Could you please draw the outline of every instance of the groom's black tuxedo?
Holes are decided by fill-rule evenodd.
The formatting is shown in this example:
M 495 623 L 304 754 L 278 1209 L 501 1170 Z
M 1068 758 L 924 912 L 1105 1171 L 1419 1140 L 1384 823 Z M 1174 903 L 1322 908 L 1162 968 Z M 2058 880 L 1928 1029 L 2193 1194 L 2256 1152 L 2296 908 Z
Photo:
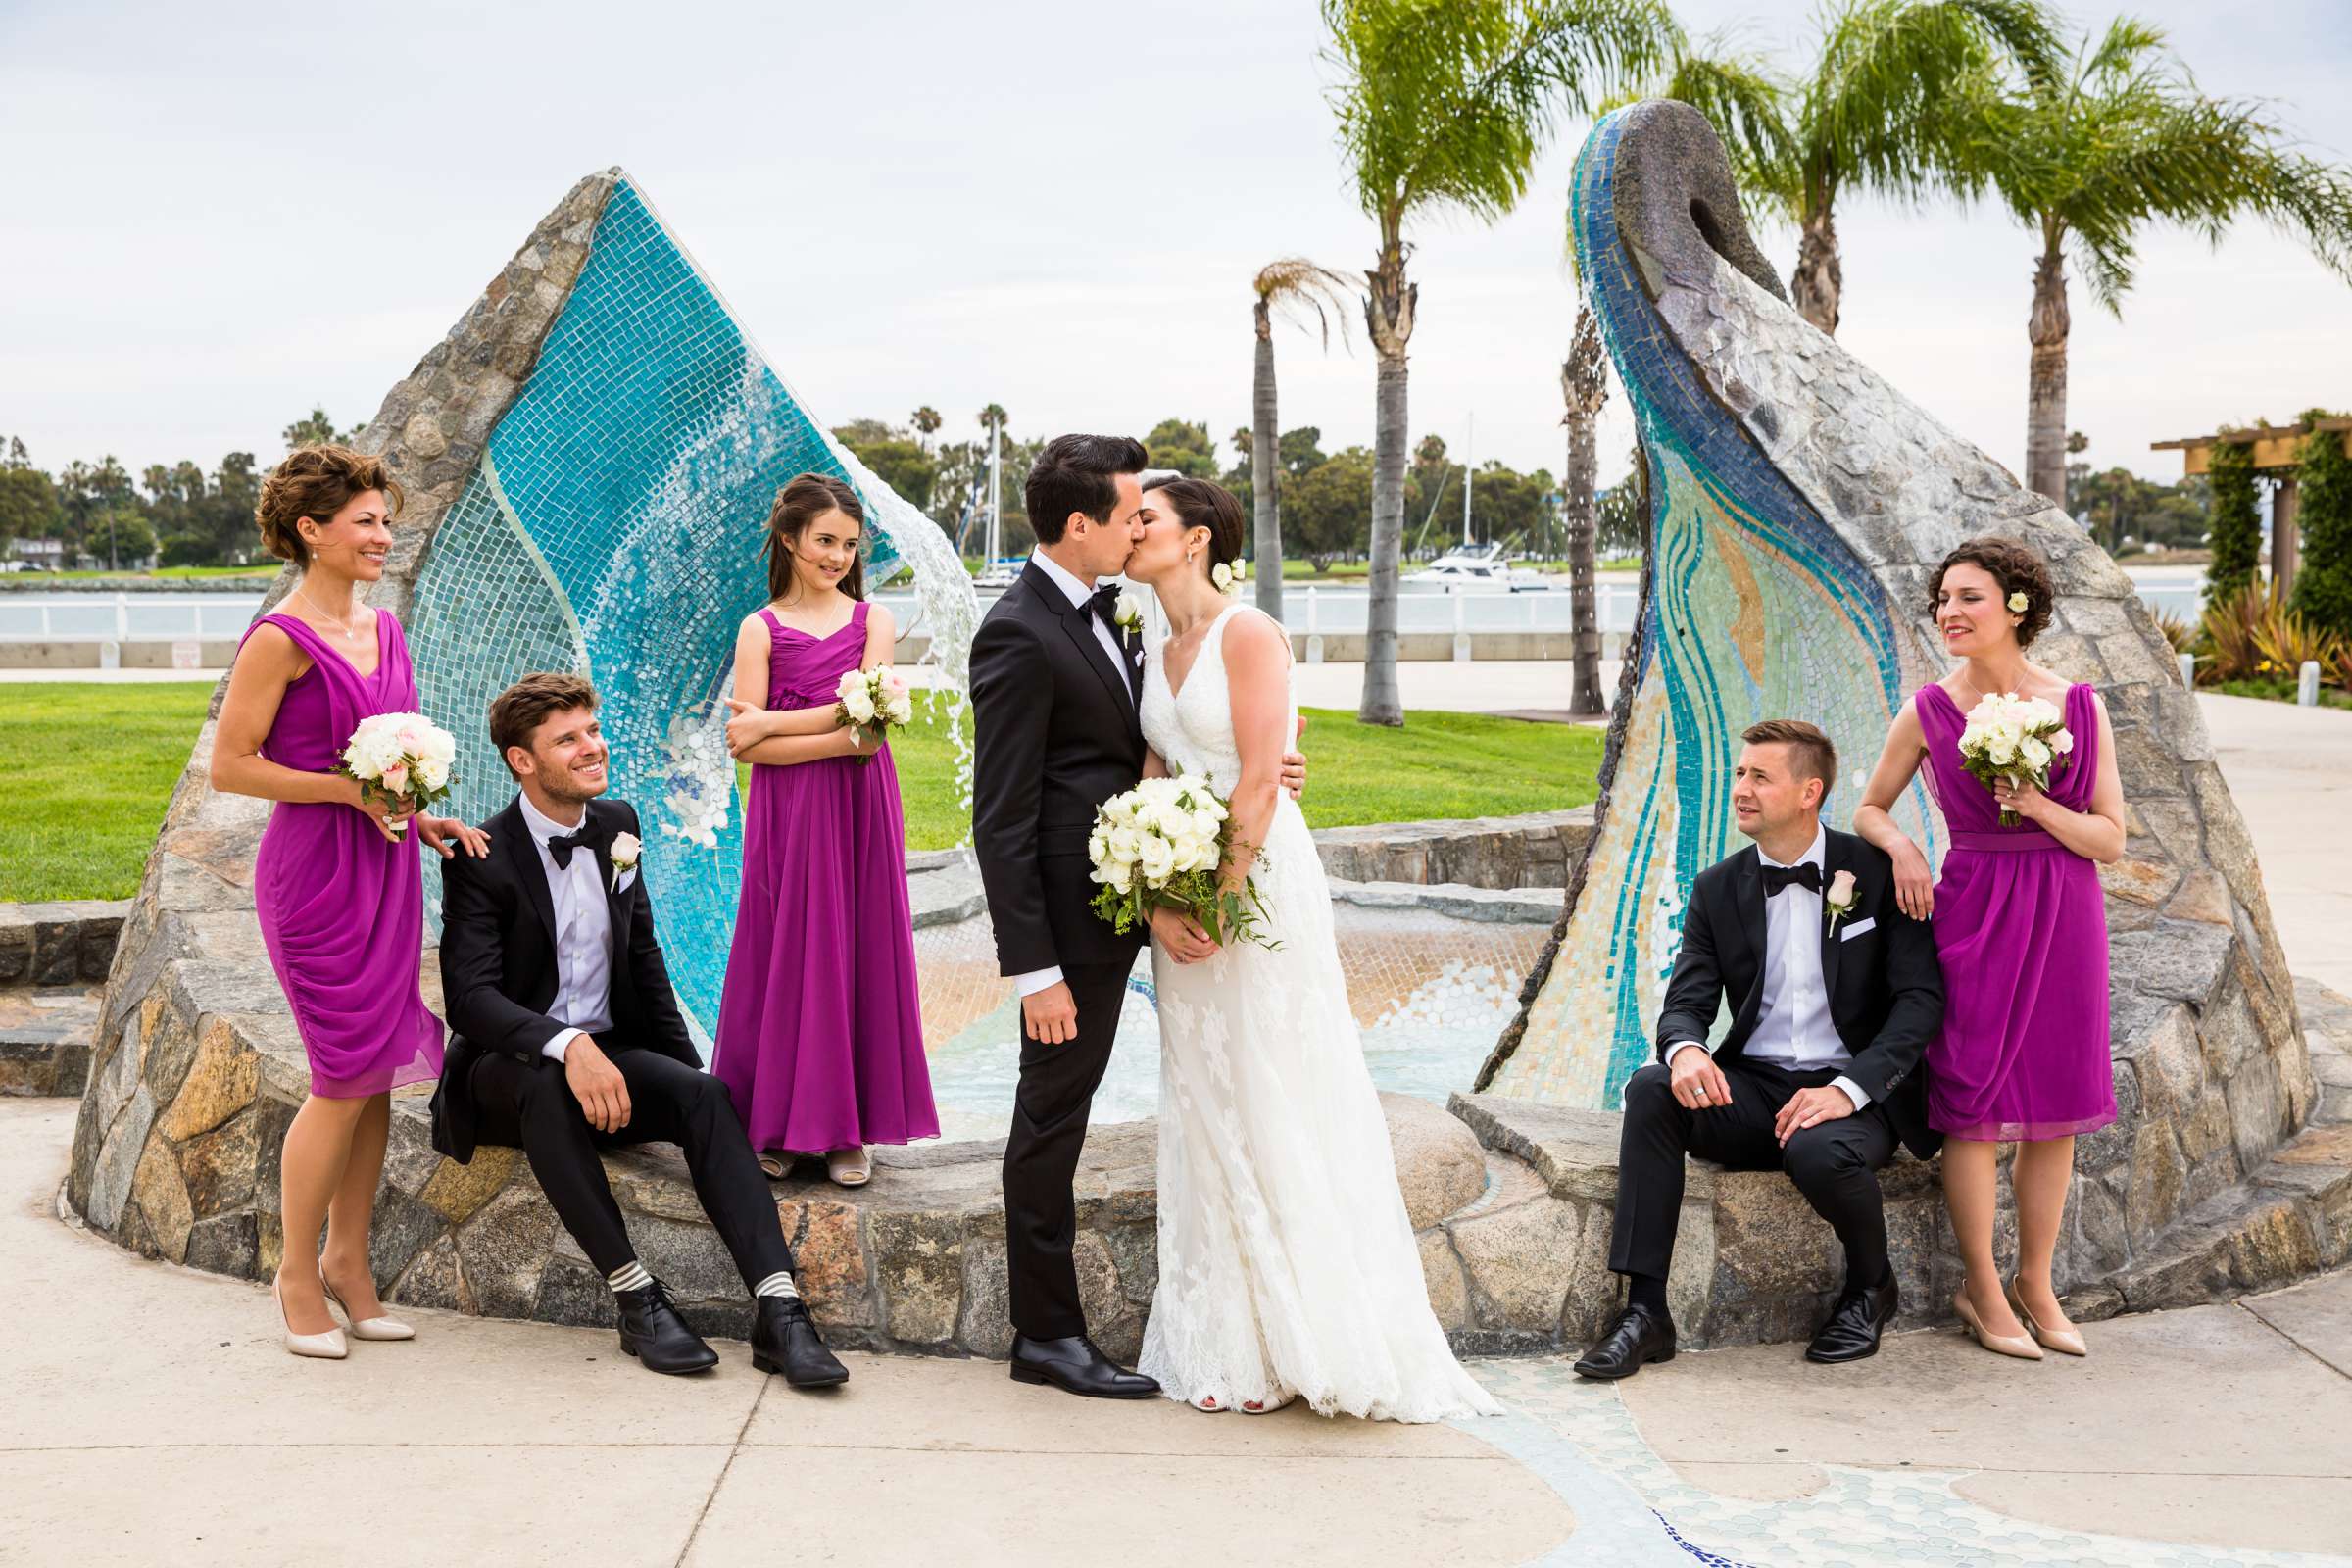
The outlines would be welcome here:
M 1119 936 L 1088 908 L 1094 893 L 1086 842 L 1102 803 L 1139 782 L 1145 750 L 1138 709 L 1140 648 L 1135 637 L 1112 634 L 1129 652 L 1128 669 L 1112 663 L 1096 635 L 1091 611 L 1070 601 L 1058 584 L 1033 561 L 991 609 L 974 638 L 968 665 L 976 724 L 972 832 L 1004 974 L 1014 975 L 1059 965 L 1131 961 L 1145 939 L 1138 933 Z
M 1126 664 L 1113 661 L 1095 634 L 1095 614 L 1033 561 L 991 609 L 975 636 L 968 662 L 975 732 L 973 835 L 1003 973 L 1012 977 L 1058 967 L 1076 1004 L 1076 1037 L 1057 1044 L 1022 1039 L 1019 1085 L 1004 1163 L 1010 1318 L 1015 1329 L 1031 1340 L 1057 1340 L 1086 1332 L 1074 1266 L 1075 1207 L 1070 1184 L 1084 1144 L 1092 1097 L 1107 1065 L 1128 977 L 1147 933 L 1119 934 L 1094 913 L 1088 839 L 1100 804 L 1139 783 L 1145 751 L 1138 710 L 1141 651 L 1135 636 L 1113 633 Z

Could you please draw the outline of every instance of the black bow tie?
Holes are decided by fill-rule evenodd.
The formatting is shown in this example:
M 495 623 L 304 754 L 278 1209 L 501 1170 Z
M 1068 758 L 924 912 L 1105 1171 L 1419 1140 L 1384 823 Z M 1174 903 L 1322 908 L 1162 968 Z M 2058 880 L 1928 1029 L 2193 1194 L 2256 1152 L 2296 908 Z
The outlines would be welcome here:
M 585 823 L 573 834 L 553 836 L 546 840 L 548 850 L 559 869 L 567 869 L 575 849 L 593 845 L 596 841 L 592 824 Z
M 1790 866 L 1762 865 L 1763 884 L 1767 898 L 1773 897 L 1793 883 L 1819 895 L 1823 885 L 1819 867 L 1811 862 Z
M 1087 602 L 1087 608 L 1091 613 L 1112 627 L 1114 634 L 1118 631 L 1115 615 L 1116 606 L 1121 590 L 1118 584 L 1110 583 L 1100 586 L 1092 593 Z

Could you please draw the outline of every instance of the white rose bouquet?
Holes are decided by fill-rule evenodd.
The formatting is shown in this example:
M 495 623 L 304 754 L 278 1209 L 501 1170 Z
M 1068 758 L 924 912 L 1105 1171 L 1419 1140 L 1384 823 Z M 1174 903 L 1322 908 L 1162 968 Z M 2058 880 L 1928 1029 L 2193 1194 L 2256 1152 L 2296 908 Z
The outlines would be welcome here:
M 2024 699 L 2013 693 L 1985 695 L 1969 713 L 1958 745 L 1966 771 L 1988 787 L 2003 779 L 2046 789 L 2052 774 L 2066 766 L 2075 742 L 2058 710 L 2042 699 Z M 2003 827 L 2018 825 L 2016 812 L 2003 809 L 1998 820 Z
M 837 688 L 836 723 L 874 731 L 879 746 L 881 732 L 892 726 L 904 727 L 911 720 L 911 692 L 908 682 L 891 666 L 884 665 L 868 670 L 852 669 L 844 672 Z M 871 752 L 861 752 L 857 760 L 862 765 L 871 761 Z
M 1236 844 L 1228 807 L 1198 774 L 1149 779 L 1102 805 L 1088 844 L 1094 879 L 1100 885 L 1092 907 L 1121 934 L 1146 921 L 1153 907 L 1170 906 L 1188 913 L 1220 947 L 1244 939 L 1271 949 L 1280 946 L 1259 928 L 1265 912 L 1253 879 L 1246 876 L 1239 890 L 1220 887 L 1219 868 Z M 1255 860 L 1255 849 L 1242 845 L 1251 865 Z
M 341 755 L 338 772 L 359 782 L 363 802 L 374 797 L 389 806 L 405 801 L 417 811 L 448 795 L 454 783 L 455 739 L 426 716 L 412 711 L 375 714 L 362 721 Z M 383 824 L 383 831 L 396 842 L 406 834 L 406 824 Z

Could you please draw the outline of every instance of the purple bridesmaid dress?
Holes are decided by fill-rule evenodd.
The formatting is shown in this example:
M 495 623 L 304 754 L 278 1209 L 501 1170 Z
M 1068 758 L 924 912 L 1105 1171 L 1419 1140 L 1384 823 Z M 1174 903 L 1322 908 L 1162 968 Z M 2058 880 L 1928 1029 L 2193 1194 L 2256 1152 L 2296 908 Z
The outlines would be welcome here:
M 711 1071 L 726 1084 L 755 1150 L 815 1153 L 862 1145 L 896 1145 L 940 1134 L 922 1038 L 905 858 L 905 832 L 895 764 L 886 744 L 864 764 L 849 756 L 785 766 L 754 764 L 747 808 L 739 910 L 721 999 Z M 762 611 L 770 631 L 770 710 L 831 705 L 843 673 L 860 666 L 868 606 L 859 603 L 849 624 L 826 638 L 809 637 Z
M 277 802 L 261 839 L 254 873 L 256 906 L 264 940 L 308 1054 L 314 1096 L 357 1099 L 438 1077 L 442 1063 L 443 1026 L 426 1007 L 418 986 L 423 931 L 420 845 L 413 828 L 403 843 L 390 842 L 368 814 L 342 804 Z M 314 630 L 291 616 L 268 613 L 254 622 L 277 625 L 312 661 L 312 668 L 287 687 L 261 752 L 270 761 L 305 772 L 331 772 L 361 720 L 378 713 L 416 710 L 417 690 L 401 627 L 391 612 L 376 612 L 377 667 L 367 677 Z
M 1966 717 L 1944 688 L 1931 683 L 1916 698 L 1930 760 L 1929 779 L 1950 833 L 1950 845 L 1934 897 L 1933 928 L 1946 986 L 1942 1029 L 1926 1053 L 1930 1123 L 1947 1136 L 1976 1141 L 2037 1141 L 2090 1132 L 2117 1116 L 2110 1055 L 2108 941 L 2103 891 L 2094 862 L 2067 849 L 2038 825 L 1998 826 L 1999 808 L 1989 789 L 1965 770 L 1958 745 Z M 2051 800 L 2079 812 L 2092 798 L 2098 766 L 2098 720 L 2092 687 L 2077 683 L 2067 694 L 2063 720 L 2075 739 L 2074 751 L 2046 792 Z

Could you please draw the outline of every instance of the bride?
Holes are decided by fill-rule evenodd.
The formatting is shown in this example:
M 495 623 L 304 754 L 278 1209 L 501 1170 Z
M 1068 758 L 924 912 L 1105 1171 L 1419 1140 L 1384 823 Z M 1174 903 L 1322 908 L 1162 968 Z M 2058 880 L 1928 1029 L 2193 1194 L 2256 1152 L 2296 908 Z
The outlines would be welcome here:
M 1151 586 L 1169 621 L 1169 636 L 1150 658 L 1141 702 L 1147 776 L 1195 772 L 1230 803 L 1235 842 L 1263 846 L 1253 868 L 1227 858 L 1227 884 L 1254 874 L 1273 950 L 1245 941 L 1220 950 L 1191 921 L 1159 921 L 1152 961 L 1162 1032 L 1157 1298 L 1146 1330 L 1141 1370 L 1198 1408 L 1264 1413 L 1302 1396 L 1317 1412 L 1419 1423 L 1500 1408 L 1456 1361 L 1428 1303 L 1423 1270 L 1396 1181 L 1386 1122 L 1365 1065 L 1336 949 L 1329 888 L 1300 809 L 1278 786 L 1279 761 L 1296 730 L 1287 639 L 1276 621 L 1228 598 L 1211 580 L 1217 564 L 1240 564 L 1244 515 L 1234 495 L 1208 480 L 1163 477 L 1144 486 L 1143 533 L 1124 574 Z

